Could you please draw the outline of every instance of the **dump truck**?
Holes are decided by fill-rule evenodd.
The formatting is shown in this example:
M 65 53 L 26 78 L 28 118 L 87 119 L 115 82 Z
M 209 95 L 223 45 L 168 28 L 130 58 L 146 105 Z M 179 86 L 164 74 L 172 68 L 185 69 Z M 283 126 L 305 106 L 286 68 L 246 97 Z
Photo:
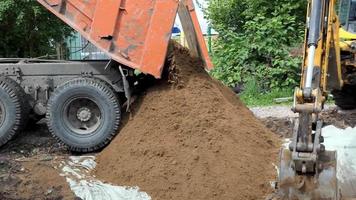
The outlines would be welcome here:
M 337 152 L 331 151 L 327 151 L 328 147 L 323 144 L 324 140 L 322 133 L 323 123 L 320 118 L 320 114 L 328 97 L 328 94 L 332 93 L 336 104 L 343 109 L 356 109 L 356 103 L 356 0 L 310 0 L 308 3 L 308 8 L 304 47 L 304 52 L 300 87 L 296 88 L 294 96 L 294 102 L 292 110 L 299 114 L 299 120 L 296 120 L 292 141 L 288 149 L 281 150 L 280 156 L 279 179 L 279 190 L 286 199 L 322 199 L 335 200 L 343 198 L 356 198 L 356 192 L 352 183 L 338 182 L 337 175 Z
M 58 140 L 68 146 L 70 150 L 78 152 L 90 152 L 101 148 L 108 144 L 118 131 L 121 117 L 121 108 L 125 105 L 129 106 L 132 101 L 132 89 L 137 79 L 136 71 L 157 78 L 161 78 L 173 27 L 177 14 L 179 15 L 192 55 L 201 58 L 207 69 L 211 69 L 212 65 L 208 53 L 192 0 L 58 0 L 36 0 L 45 8 L 63 21 L 111 58 L 107 60 L 89 61 L 69 61 L 22 58 L 0 58 L 0 146 L 5 144 L 17 133 L 29 123 L 39 119 L 45 117 L 50 131 Z

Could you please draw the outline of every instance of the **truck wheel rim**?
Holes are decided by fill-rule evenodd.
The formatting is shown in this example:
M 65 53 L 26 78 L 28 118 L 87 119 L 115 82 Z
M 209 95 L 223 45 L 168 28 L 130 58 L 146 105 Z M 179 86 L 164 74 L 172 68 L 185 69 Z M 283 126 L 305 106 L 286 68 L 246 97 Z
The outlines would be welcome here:
M 5 120 L 6 116 L 5 106 L 4 105 L 2 101 L 0 99 L 0 128 L 2 126 Z
M 78 134 L 83 135 L 91 134 L 97 130 L 100 126 L 102 122 L 102 113 L 97 103 L 89 98 L 85 98 L 79 97 L 81 98 L 74 98 L 65 103 L 62 116 L 63 116 L 65 124 L 70 130 Z

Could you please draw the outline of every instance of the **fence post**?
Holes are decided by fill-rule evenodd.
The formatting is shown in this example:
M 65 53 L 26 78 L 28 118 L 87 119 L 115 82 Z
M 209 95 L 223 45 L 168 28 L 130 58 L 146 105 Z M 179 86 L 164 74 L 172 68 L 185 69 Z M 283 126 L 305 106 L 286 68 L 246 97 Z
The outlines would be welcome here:
M 208 28 L 208 49 L 210 55 L 212 52 L 212 28 L 209 23 Z

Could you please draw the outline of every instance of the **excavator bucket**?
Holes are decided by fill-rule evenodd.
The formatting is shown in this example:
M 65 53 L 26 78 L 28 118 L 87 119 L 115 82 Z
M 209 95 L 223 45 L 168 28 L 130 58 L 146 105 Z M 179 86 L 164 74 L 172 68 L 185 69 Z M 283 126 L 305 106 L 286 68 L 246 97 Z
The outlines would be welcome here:
M 288 149 L 282 149 L 280 152 L 280 159 L 278 187 L 279 191 L 279 197 L 283 199 L 294 200 L 339 200 L 340 198 L 338 183 L 336 173 L 337 157 L 335 151 L 326 151 L 320 154 L 318 159 L 318 163 L 320 171 L 316 175 L 312 174 L 309 176 L 299 176 L 297 172 L 295 172 L 294 167 L 294 163 L 292 159 L 292 152 Z
M 78 32 L 89 41 L 119 63 L 147 74 L 160 78 L 162 72 L 173 27 L 178 10 L 182 21 L 185 33 L 188 37 L 188 43 L 193 55 L 200 57 L 205 63 L 206 69 L 211 69 L 212 65 L 196 14 L 192 0 L 87 0 L 36 0 L 42 5 Z

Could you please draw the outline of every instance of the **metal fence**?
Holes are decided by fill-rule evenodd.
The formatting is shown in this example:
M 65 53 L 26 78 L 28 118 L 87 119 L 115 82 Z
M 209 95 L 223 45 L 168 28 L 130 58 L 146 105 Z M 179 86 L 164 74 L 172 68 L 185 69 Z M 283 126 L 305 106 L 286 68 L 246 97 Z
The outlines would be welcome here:
M 110 59 L 107 55 L 92 44 L 78 33 L 75 33 L 75 34 L 67 39 L 65 46 L 65 50 L 59 51 L 61 52 L 59 57 L 62 58 L 69 60 L 105 60 Z M 182 45 L 186 47 L 188 46 L 186 41 L 185 36 L 182 32 L 181 34 L 177 34 L 172 36 L 172 39 L 178 42 Z M 205 38 L 209 51 L 210 54 L 213 54 L 211 46 L 212 46 L 212 42 L 216 39 L 217 35 L 206 35 Z
M 65 56 L 63 56 L 67 59 L 72 60 L 105 60 L 110 58 L 107 55 L 92 44 L 78 33 L 67 39 L 66 45 L 68 50 L 67 51 Z

